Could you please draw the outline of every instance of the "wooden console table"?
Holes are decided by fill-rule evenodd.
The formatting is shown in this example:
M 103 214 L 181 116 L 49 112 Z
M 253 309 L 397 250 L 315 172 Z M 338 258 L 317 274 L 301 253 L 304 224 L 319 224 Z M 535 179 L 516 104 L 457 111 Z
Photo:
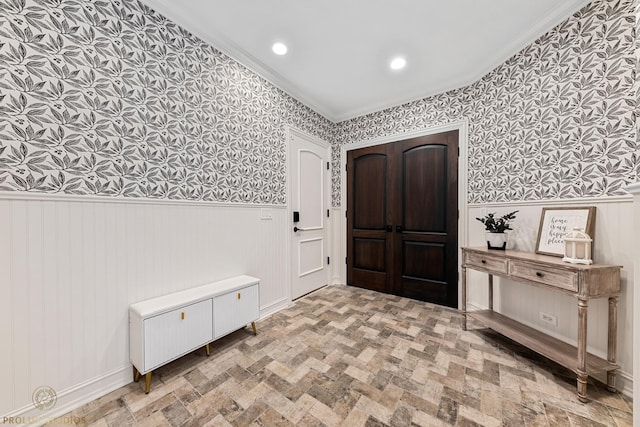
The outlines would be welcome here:
M 565 263 L 561 258 L 526 252 L 506 250 L 489 250 L 485 248 L 462 248 L 462 310 L 465 314 L 463 329 L 467 327 L 466 317 L 471 316 L 490 328 L 575 372 L 577 376 L 577 391 L 578 399 L 583 402 L 587 401 L 587 376 L 599 372 L 607 372 L 607 386 L 610 391 L 615 391 L 616 370 L 620 367 L 616 364 L 617 342 L 617 305 L 620 293 L 620 266 L 604 265 L 584 265 Z M 498 313 L 493 310 L 493 275 L 575 296 L 578 301 L 578 323 L 577 348 Z M 587 316 L 589 299 L 608 297 L 609 304 L 607 361 L 587 352 Z M 488 273 L 489 310 L 466 312 L 467 286 L 466 274 L 467 268 Z

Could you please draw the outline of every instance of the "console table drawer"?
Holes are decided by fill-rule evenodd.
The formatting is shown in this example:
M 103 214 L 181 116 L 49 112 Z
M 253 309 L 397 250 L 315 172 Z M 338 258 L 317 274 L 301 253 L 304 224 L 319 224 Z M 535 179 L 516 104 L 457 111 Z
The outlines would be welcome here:
M 465 257 L 464 262 L 471 266 L 478 267 L 485 270 L 498 274 L 508 274 L 508 262 L 506 259 L 502 258 L 493 257 L 489 255 L 479 254 L 474 253 L 470 252 L 465 252 Z
M 578 291 L 578 281 L 577 272 L 571 271 L 565 271 L 520 261 L 511 260 L 510 265 L 510 275 L 519 278 L 551 286 L 576 292 Z

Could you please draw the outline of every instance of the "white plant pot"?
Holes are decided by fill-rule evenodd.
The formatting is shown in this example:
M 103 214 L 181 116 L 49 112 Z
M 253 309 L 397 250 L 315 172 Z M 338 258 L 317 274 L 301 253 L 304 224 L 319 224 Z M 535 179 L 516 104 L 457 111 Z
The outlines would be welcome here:
M 488 248 L 489 249 L 493 249 L 504 250 L 506 249 L 507 235 L 506 233 L 497 233 L 485 232 Z

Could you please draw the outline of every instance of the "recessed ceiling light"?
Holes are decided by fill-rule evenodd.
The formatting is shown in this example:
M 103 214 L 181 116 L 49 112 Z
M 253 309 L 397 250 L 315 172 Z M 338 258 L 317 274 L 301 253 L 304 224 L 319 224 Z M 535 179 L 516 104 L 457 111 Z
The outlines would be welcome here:
M 288 50 L 287 46 L 283 43 L 279 42 L 275 43 L 274 43 L 272 47 L 273 52 L 278 55 L 282 55 L 286 54 Z
M 401 57 L 396 57 L 391 61 L 390 65 L 391 69 L 395 70 L 399 70 L 405 67 L 407 62 L 405 58 Z

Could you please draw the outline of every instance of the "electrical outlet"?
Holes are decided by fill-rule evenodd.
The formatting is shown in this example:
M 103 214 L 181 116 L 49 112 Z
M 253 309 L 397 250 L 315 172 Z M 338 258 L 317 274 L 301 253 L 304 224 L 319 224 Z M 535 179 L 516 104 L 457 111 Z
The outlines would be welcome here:
M 556 326 L 558 325 L 557 316 L 548 313 L 542 312 L 539 313 L 540 318 L 542 321 L 551 325 Z
M 273 216 L 272 209 L 268 208 L 261 208 L 261 220 L 272 220 L 273 218 Z

